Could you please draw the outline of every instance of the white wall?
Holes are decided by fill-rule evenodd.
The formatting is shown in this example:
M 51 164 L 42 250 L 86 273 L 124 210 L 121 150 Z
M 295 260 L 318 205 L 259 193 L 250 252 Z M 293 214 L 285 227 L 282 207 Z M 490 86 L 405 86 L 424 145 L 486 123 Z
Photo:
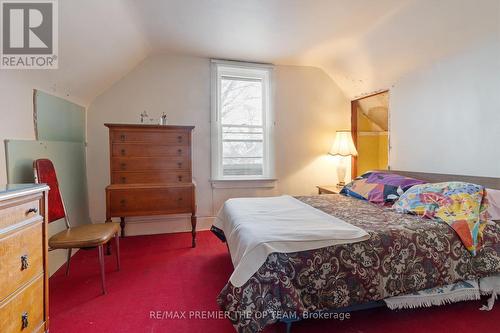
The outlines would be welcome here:
M 392 150 L 390 156 L 390 164 L 393 169 L 428 172 L 459 174 L 482 176 L 500 177 L 500 41 L 498 40 L 471 48 L 457 55 L 443 59 L 429 67 L 411 73 L 401 78 L 390 91 L 390 130 Z
M 0 140 L 2 141 L 0 147 L 0 183 L 6 183 L 7 179 L 4 143 L 4 139 L 20 139 L 35 140 L 33 113 L 33 89 L 39 89 L 64 98 L 69 98 L 64 96 L 64 92 L 51 89 L 51 85 L 53 82 L 50 71 L 31 71 L 31 73 L 26 71 L 6 70 L 0 70 Z M 80 105 L 79 100 L 70 99 Z
M 0 184 L 7 183 L 5 152 L 4 139 L 14 139 L 35 140 L 33 116 L 33 89 L 40 89 L 75 102 L 81 104 L 80 100 L 71 97 L 65 96 L 65 92 L 55 88 L 57 80 L 54 77 L 54 72 L 49 70 L 31 71 L 2 70 L 0 73 L 0 142 Z M 57 250 L 49 252 L 49 270 L 52 275 L 65 261 L 66 253 L 62 250 Z M 52 235 L 64 229 L 64 223 L 56 222 L 49 225 L 49 235 Z
M 297 195 L 317 194 L 316 185 L 337 183 L 336 163 L 338 162 L 336 158 L 326 154 L 331 147 L 336 130 L 343 129 L 350 129 L 350 103 L 329 76 L 319 69 L 307 67 L 278 66 L 276 70 L 276 163 L 279 193 Z M 350 176 L 350 168 L 346 174 Z M 345 158 L 349 163 L 351 158 Z
M 75 0 L 58 1 L 59 23 L 59 68 L 54 70 L 0 70 L 0 151 L 0 183 L 7 183 L 3 139 L 34 139 L 32 89 L 38 89 L 69 100 L 83 106 L 87 106 L 95 96 L 121 77 L 143 59 L 149 51 L 149 47 L 134 19 L 128 4 L 120 0 L 109 0 L 105 2 L 98 0 L 79 1 Z M 109 16 L 103 13 L 112 13 L 113 21 Z M 88 24 L 90 18 L 92 18 L 92 24 Z
M 144 58 L 149 51 L 149 46 L 133 17 L 128 4 L 120 0 L 109 0 L 105 2 L 98 0 L 79 1 L 75 0 L 58 1 L 59 23 L 59 70 L 0 70 L 0 183 L 7 183 L 4 139 L 22 139 L 35 140 L 33 120 L 33 89 L 38 89 L 85 106 L 96 96 Z M 65 256 L 60 249 L 49 254 L 49 266 L 51 273 L 64 262 Z M 50 235 L 65 227 L 60 223 L 52 223 L 49 228 Z M 109 13 L 113 13 L 111 22 Z M 91 17 L 93 24 L 88 24 Z M 96 15 L 97 11 L 104 15 Z
M 189 125 L 196 126 L 193 137 L 193 172 L 197 185 L 197 199 L 200 228 L 207 228 L 221 203 L 227 198 L 236 196 L 273 195 L 280 193 L 299 194 L 311 194 L 316 192 L 315 185 L 336 183 L 335 161 L 326 154 L 332 142 L 335 130 L 349 127 L 349 104 L 336 85 L 323 71 L 309 67 L 277 66 L 275 71 L 276 135 L 276 162 L 278 183 L 276 188 L 244 189 L 212 189 L 210 181 L 210 75 L 209 59 L 185 56 L 157 55 L 148 58 L 121 80 L 93 101 L 88 110 L 88 146 L 87 165 L 91 214 L 92 221 L 96 222 L 105 219 L 105 187 L 109 182 L 109 153 L 107 129 L 103 124 L 109 122 L 138 123 L 140 113 L 145 110 L 152 116 L 158 117 L 163 111 L 167 113 L 170 124 Z M 168 223 L 158 223 L 165 218 L 140 218 L 138 223 L 131 222 L 127 224 L 126 233 L 134 234 L 188 230 L 189 220 L 176 218 Z

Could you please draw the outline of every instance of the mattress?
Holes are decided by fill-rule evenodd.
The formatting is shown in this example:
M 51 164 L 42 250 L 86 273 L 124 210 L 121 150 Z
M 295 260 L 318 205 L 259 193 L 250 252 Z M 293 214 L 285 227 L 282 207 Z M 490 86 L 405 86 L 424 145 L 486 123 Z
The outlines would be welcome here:
M 381 300 L 388 297 L 406 294 L 463 280 L 475 279 L 500 273 L 500 223 L 490 221 L 484 231 L 483 245 L 476 256 L 472 256 L 451 227 L 446 224 L 407 214 L 400 214 L 386 207 L 381 207 L 368 202 L 336 194 L 316 196 L 296 197 L 301 201 L 362 229 L 370 233 L 370 239 L 356 243 L 330 246 L 318 249 L 291 253 L 272 253 L 254 275 L 242 287 L 235 287 L 229 282 L 220 293 L 217 300 L 221 308 L 225 311 L 238 332 L 251 333 L 260 332 L 266 325 L 294 316 L 300 318 L 311 312 L 324 311 Z

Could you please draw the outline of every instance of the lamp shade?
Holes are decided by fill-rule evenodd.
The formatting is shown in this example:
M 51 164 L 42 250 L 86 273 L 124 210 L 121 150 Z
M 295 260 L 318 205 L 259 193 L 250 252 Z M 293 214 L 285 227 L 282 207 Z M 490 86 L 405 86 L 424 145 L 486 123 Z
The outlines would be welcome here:
M 330 155 L 351 156 L 357 156 L 357 151 L 354 144 L 350 131 L 337 131 L 335 139 L 333 144 L 329 152 Z

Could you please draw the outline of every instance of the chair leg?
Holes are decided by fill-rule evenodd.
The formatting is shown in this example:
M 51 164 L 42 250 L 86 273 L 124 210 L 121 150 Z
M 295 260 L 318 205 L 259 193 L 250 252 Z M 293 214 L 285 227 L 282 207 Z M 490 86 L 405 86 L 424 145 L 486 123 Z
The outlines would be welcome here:
M 191 216 L 192 234 L 192 248 L 195 248 L 196 246 L 196 232 L 197 218 L 194 214 Z
M 106 255 L 111 255 L 111 244 L 109 241 L 106 246 Z
M 105 277 L 104 255 L 104 250 L 103 245 L 99 245 L 98 248 L 98 252 L 100 268 L 101 278 L 102 286 L 102 290 L 103 294 L 106 294 Z
M 70 261 L 72 253 L 72 248 L 68 248 L 70 249 L 67 249 L 67 255 L 66 272 L 66 276 L 70 275 L 69 274 L 70 266 Z
M 117 265 L 117 269 L 119 272 L 120 268 L 120 250 L 119 239 L 120 237 L 118 233 L 116 233 L 115 236 L 116 255 Z

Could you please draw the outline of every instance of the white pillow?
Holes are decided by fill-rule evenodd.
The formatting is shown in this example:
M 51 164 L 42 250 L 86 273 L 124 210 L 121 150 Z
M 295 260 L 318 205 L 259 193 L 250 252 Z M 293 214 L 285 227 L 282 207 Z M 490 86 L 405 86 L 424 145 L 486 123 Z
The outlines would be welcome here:
M 487 197 L 489 204 L 488 212 L 491 216 L 491 220 L 500 220 L 500 190 L 490 189 L 486 189 L 487 193 Z

